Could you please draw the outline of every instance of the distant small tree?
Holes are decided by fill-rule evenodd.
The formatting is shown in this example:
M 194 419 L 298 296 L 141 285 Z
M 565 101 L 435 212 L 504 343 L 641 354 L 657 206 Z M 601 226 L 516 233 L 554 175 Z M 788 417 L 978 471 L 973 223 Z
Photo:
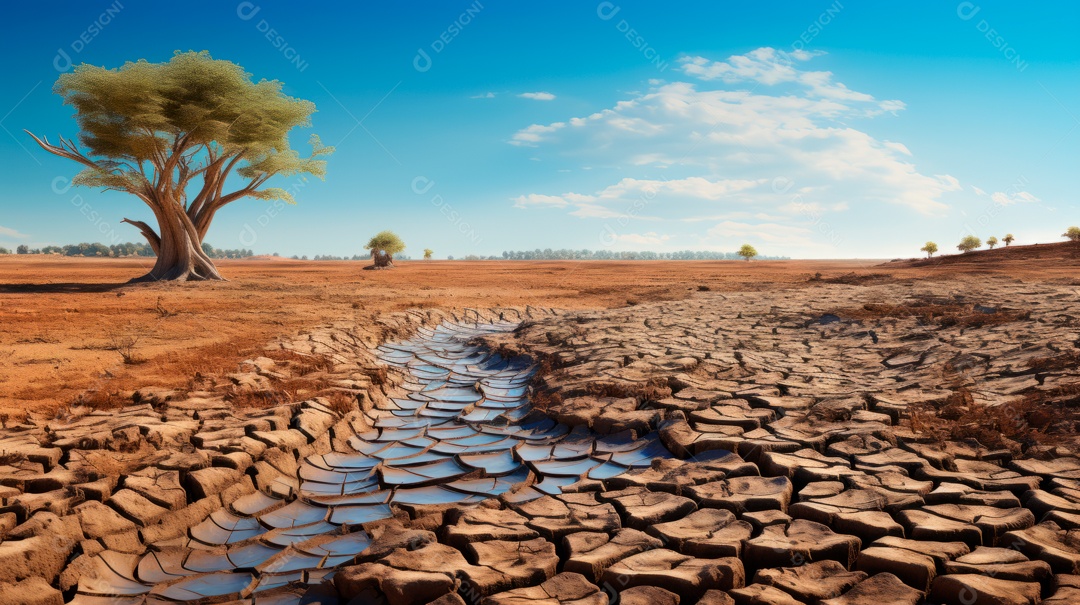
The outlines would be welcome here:
M 10 254 L 10 251 L 7 249 L 3 247 L 0 247 L 0 255 L 5 255 Z
M 425 247 L 423 256 L 424 260 L 431 260 L 431 259 L 433 255 L 433 250 L 426 248 Z
M 739 250 L 737 254 L 742 257 L 747 261 L 749 261 L 758 255 L 758 253 L 752 245 L 748 244 L 744 244 Z
M 989 248 L 992 249 L 998 244 L 998 240 L 995 236 L 991 236 L 991 237 L 987 239 L 986 243 Z
M 919 250 L 927 253 L 927 259 L 931 258 L 934 254 L 938 252 L 938 247 L 936 243 L 931 241 L 929 241 Z
M 970 235 L 963 238 L 956 248 L 965 253 L 979 248 L 983 245 L 981 239 L 972 235 Z
M 25 245 L 19 245 L 16 250 L 18 255 L 19 254 L 29 254 L 30 250 L 28 246 L 24 244 Z
M 1007 247 L 1015 240 L 1014 236 L 1010 233 L 1011 234 L 1006 234 L 1006 235 L 1002 240 L 1005 244 L 1006 248 Z
M 403 241 L 395 234 L 389 230 L 385 230 L 372 237 L 364 247 L 365 249 L 370 251 L 375 267 L 393 267 L 393 255 L 404 251 L 406 247 Z
M 1074 226 L 1070 226 L 1062 236 L 1067 238 L 1072 241 L 1080 241 L 1080 227 Z

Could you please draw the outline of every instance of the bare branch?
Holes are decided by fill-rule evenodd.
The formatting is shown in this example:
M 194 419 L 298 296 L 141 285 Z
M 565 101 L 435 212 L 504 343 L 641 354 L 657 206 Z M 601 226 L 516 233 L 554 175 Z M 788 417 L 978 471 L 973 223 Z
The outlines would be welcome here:
M 139 229 L 143 236 L 147 239 L 149 244 L 155 253 L 155 255 L 159 255 L 161 242 L 160 238 L 153 228 L 146 223 L 141 221 L 135 221 L 125 218 L 121 222 L 130 224 Z
M 49 153 L 75 161 L 92 168 L 103 170 L 98 164 L 81 153 L 70 141 L 66 141 L 61 135 L 60 139 L 61 143 L 59 146 L 49 143 L 47 137 L 39 138 L 28 130 L 23 130 L 36 141 L 39 146 Z

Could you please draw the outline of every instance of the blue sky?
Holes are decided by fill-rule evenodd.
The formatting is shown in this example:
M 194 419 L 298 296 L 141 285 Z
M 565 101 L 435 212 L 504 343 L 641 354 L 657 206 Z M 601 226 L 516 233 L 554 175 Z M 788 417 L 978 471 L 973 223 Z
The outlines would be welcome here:
M 71 61 L 116 67 L 129 60 L 167 61 L 175 50 L 204 50 L 242 65 L 257 79 L 280 79 L 288 94 L 316 102 L 313 127 L 293 137 L 300 149 L 312 131 L 336 147 L 325 182 L 278 179 L 276 185 L 294 190 L 297 206 L 252 200 L 238 202 L 221 211 L 207 239 L 219 248 L 247 247 L 259 253 L 352 255 L 375 231 L 390 228 L 402 235 L 414 256 L 428 246 L 440 256 L 552 247 L 628 250 L 734 249 L 749 242 L 764 254 L 819 258 L 914 256 L 927 239 L 950 251 L 963 235 L 1015 235 L 1018 243 L 1058 241 L 1066 226 L 1079 223 L 1074 178 L 1080 154 L 1080 51 L 1075 44 L 1080 8 L 1062 3 L 950 2 L 920 3 L 836 2 L 437 2 L 361 3 L 207 2 L 100 1 L 23 3 L 7 10 L 8 27 L 0 43 L 7 81 L 0 91 L 0 162 L 6 174 L 0 196 L 0 246 L 141 240 L 120 218 L 150 219 L 149 212 L 130 196 L 65 186 L 78 167 L 37 149 L 21 129 L 51 137 L 77 135 L 75 122 L 50 87 Z

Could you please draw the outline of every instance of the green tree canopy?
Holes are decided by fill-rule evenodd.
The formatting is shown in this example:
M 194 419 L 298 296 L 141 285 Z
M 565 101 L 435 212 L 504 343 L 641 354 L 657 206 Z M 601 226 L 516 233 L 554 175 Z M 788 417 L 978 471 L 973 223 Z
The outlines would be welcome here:
M 1062 236 L 1067 238 L 1072 241 L 1080 241 L 1080 227 L 1074 226 L 1070 226 Z
M 73 180 L 73 184 L 127 192 L 142 200 L 154 212 L 159 232 L 142 221 L 123 220 L 139 228 L 159 257 L 148 279 L 221 279 L 200 245 L 216 213 L 225 205 L 243 198 L 294 200 L 286 189 L 264 186 L 273 176 L 326 175 L 325 156 L 334 150 L 323 145 L 316 135 L 310 137 L 313 153 L 305 158 L 291 148 L 288 135 L 293 128 L 309 126 L 314 104 L 282 94 L 282 82 L 263 80 L 257 82 L 236 63 L 213 59 L 208 52 L 177 52 L 168 63 L 152 63 L 141 60 L 112 69 L 83 64 L 60 76 L 53 89 L 74 109 L 84 151 L 63 136 L 56 145 L 30 134 L 48 152 L 76 161 L 85 167 Z M 246 180 L 242 187 L 226 192 L 224 184 L 231 174 Z
M 1009 233 L 1003 238 L 1002 239 L 1006 246 L 1007 248 L 1015 239 L 1013 235 L 1014 234 Z
M 987 246 L 991 249 L 993 249 L 998 243 L 998 239 L 994 236 L 990 236 L 986 241 Z
M 956 248 L 965 253 L 976 249 L 982 246 L 982 242 L 980 238 L 970 235 L 963 238 Z
M 748 244 L 743 244 L 736 254 L 742 257 L 748 261 L 754 257 L 758 255 L 758 253 L 752 245 Z
M 936 243 L 931 241 L 929 241 L 919 250 L 927 253 L 927 258 L 931 257 L 938 252 L 938 247 Z
M 401 252 L 405 250 L 405 244 L 396 234 L 389 230 L 385 230 L 378 233 L 370 239 L 364 248 L 370 251 L 372 257 L 375 262 L 375 266 L 380 267 L 393 266 L 393 255 Z

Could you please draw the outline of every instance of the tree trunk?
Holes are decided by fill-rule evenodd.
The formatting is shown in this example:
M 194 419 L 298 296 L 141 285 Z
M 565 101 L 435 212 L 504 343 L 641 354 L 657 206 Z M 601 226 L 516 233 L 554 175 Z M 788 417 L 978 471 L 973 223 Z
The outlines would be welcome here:
M 387 268 L 394 267 L 392 256 L 384 252 L 372 252 L 372 258 L 374 263 L 374 267 L 379 268 Z
M 165 208 L 155 211 L 160 231 L 159 241 L 156 247 L 157 257 L 154 267 L 147 275 L 131 280 L 135 282 L 173 281 L 224 280 L 210 259 L 203 250 L 200 234 L 180 205 L 175 203 L 165 203 Z M 140 227 L 144 235 L 153 246 L 154 242 L 152 229 L 149 233 Z

